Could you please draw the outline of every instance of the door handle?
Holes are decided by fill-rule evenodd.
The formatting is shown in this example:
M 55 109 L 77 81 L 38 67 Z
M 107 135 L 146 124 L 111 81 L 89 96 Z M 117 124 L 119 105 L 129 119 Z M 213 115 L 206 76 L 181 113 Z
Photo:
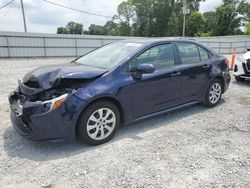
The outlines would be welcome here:
M 173 72 L 171 75 L 171 77 L 177 76 L 181 75 L 181 72 Z
M 204 69 L 206 69 L 211 67 L 211 65 L 207 64 L 206 64 L 201 67 Z

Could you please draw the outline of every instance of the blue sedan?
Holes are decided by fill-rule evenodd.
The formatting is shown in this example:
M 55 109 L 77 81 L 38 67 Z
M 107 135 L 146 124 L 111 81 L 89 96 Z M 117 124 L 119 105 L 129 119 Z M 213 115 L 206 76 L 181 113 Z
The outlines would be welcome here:
M 111 139 L 121 125 L 133 122 L 197 103 L 201 103 L 208 107 L 215 107 L 219 102 L 222 95 L 228 88 L 230 81 L 230 77 L 227 60 L 201 44 L 191 40 L 177 39 L 144 39 L 140 40 L 127 40 L 111 43 L 95 50 L 67 64 L 40 67 L 26 74 L 23 79 L 18 81 L 18 88 L 9 95 L 9 100 L 11 111 L 11 121 L 18 132 L 26 138 L 34 140 L 73 140 L 77 138 L 86 143 L 95 145 L 103 143 Z

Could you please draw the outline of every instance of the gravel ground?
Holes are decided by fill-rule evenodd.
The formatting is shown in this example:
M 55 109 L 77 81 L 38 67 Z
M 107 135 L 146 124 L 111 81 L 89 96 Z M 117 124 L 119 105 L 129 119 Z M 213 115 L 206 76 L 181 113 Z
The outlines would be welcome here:
M 17 60 L 0 60 L 0 117 L 1 121 L 0 128 L 0 187 L 110 187 L 250 187 L 250 81 L 245 83 L 236 83 L 233 79 L 229 88 L 218 106 L 212 109 L 207 109 L 200 104 L 123 127 L 117 134 L 114 139 L 107 143 L 96 147 L 84 145 L 77 143 L 36 143 L 25 139 L 18 135 L 12 126 L 9 117 L 9 109 L 6 95 L 17 86 L 17 79 L 22 77 L 26 72 L 38 66 L 55 63 L 68 62 L 69 59 L 21 59 Z

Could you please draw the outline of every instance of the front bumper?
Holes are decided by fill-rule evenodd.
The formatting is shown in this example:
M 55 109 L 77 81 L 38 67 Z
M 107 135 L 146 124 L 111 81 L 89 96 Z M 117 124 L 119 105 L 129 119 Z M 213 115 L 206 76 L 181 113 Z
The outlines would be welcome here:
M 242 77 L 246 78 L 250 78 L 250 59 L 249 59 L 245 62 L 237 62 L 234 69 L 234 76 Z
M 37 141 L 48 140 L 70 140 L 70 141 L 75 139 L 75 130 L 78 119 L 82 111 L 86 105 L 85 101 L 79 98 L 74 95 L 69 96 L 62 105 L 55 109 L 47 112 L 42 112 L 42 108 L 41 104 L 34 102 L 24 103 L 21 109 L 19 108 L 13 95 L 10 95 L 9 99 L 10 103 L 11 113 L 10 115 L 12 123 L 18 133 L 28 139 Z

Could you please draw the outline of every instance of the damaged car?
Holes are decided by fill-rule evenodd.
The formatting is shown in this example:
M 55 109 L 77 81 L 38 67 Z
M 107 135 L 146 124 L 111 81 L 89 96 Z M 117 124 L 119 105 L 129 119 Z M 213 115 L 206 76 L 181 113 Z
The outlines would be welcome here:
M 32 140 L 73 140 L 77 138 L 88 144 L 101 144 L 111 139 L 122 124 L 126 124 L 198 103 L 202 103 L 208 107 L 215 107 L 219 102 L 222 95 L 227 89 L 231 80 L 226 59 L 194 40 L 174 39 L 154 39 L 126 40 L 112 43 L 97 49 L 67 64 L 46 66 L 38 68 L 26 74 L 23 79 L 18 81 L 18 87 L 9 96 L 12 124 L 21 135 Z

